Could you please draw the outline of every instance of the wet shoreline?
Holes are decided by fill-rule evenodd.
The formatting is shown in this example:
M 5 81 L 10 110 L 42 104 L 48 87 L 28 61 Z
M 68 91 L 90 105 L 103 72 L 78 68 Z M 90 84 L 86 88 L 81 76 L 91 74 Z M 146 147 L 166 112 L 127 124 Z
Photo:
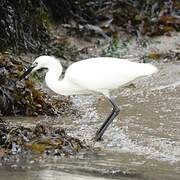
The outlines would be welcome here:
M 72 100 L 72 107 L 77 110 L 79 116 L 75 115 L 66 116 L 61 118 L 53 118 L 53 123 L 61 124 L 69 135 L 85 140 L 97 150 L 95 151 L 85 151 L 81 152 L 75 157 L 68 158 L 39 156 L 37 161 L 30 156 L 25 160 L 12 162 L 1 164 L 0 171 L 2 180 L 6 180 L 10 177 L 19 180 L 28 177 L 30 180 L 35 178 L 44 179 L 60 179 L 64 177 L 78 179 L 120 179 L 124 180 L 141 179 L 148 179 L 179 180 L 180 176 L 180 136 L 179 123 L 180 113 L 180 84 L 179 75 L 180 62 L 169 61 L 165 62 L 161 61 L 152 61 L 158 67 L 159 71 L 151 77 L 143 78 L 134 83 L 135 87 L 124 88 L 116 90 L 113 95 L 117 103 L 122 106 L 122 111 L 118 117 L 114 120 L 112 124 L 108 129 L 104 136 L 103 141 L 93 144 L 91 140 L 94 134 L 105 118 L 110 110 L 110 106 L 104 97 L 99 95 L 79 96 L 73 96 L 69 98 Z M 6 117 L 5 119 L 15 123 L 27 126 L 31 126 L 39 120 L 45 117 L 32 118 L 26 117 Z M 169 50 L 168 46 L 161 44 L 155 48 L 162 51 Z M 140 56 L 141 51 L 136 51 L 135 57 Z M 175 38 L 174 47 L 178 39 L 176 35 Z M 134 50 L 129 53 L 133 54 Z

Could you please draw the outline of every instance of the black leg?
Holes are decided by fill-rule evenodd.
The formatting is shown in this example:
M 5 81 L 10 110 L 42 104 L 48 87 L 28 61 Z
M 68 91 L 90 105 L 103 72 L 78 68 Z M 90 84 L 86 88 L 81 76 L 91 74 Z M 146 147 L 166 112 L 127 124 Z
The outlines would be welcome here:
M 97 141 L 101 140 L 102 137 L 104 133 L 115 117 L 119 114 L 120 110 L 118 106 L 115 104 L 111 98 L 108 98 L 108 99 L 112 106 L 113 107 L 112 111 L 107 118 L 100 128 L 99 128 L 97 132 L 96 131 L 95 141 Z

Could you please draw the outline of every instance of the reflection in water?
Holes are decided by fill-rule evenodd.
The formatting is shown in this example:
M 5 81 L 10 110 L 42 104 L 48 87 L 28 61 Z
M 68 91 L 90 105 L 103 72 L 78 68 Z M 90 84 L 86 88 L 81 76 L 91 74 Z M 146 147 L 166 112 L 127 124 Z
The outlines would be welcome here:
M 7 169 L 5 171 L 4 169 L 2 173 L 0 169 L 1 176 L 1 180 L 11 180 L 9 179 L 18 180 L 26 180 L 24 179 L 31 180 L 37 180 L 35 179 L 42 180 L 109 180 L 113 178 L 104 177 L 100 177 L 89 175 L 72 174 L 55 170 L 34 170 L 36 171 L 29 170 L 23 171 L 25 170 L 15 170 L 10 173 L 9 172 Z M 126 177 L 120 177 L 120 180 L 131 180 L 130 178 Z

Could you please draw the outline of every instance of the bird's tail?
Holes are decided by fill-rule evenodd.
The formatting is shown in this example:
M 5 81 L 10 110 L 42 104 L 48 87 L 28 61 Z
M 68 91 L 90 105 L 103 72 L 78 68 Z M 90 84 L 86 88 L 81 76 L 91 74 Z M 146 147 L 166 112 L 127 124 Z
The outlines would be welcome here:
M 140 74 L 141 72 L 141 74 L 146 76 L 147 75 L 151 75 L 157 72 L 158 71 L 157 67 L 153 66 L 155 65 L 149 64 L 142 64 L 143 67 L 142 68 Z

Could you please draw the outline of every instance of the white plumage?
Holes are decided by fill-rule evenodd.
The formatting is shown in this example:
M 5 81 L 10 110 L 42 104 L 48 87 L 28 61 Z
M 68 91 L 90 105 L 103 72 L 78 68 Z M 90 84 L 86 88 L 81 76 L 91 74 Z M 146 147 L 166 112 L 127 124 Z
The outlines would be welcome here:
M 156 67 L 150 64 L 146 64 L 133 62 L 123 59 L 106 57 L 92 58 L 84 60 L 74 63 L 67 68 L 64 78 L 60 80 L 59 79 L 62 73 L 62 68 L 61 64 L 59 60 L 51 56 L 39 56 L 33 63 L 28 72 L 37 70 L 43 68 L 49 68 L 45 78 L 47 86 L 55 92 L 59 94 L 65 95 L 84 94 L 88 94 L 96 92 L 104 94 L 109 100 L 113 107 L 113 111 L 111 112 L 109 116 L 101 127 L 96 134 L 95 140 L 100 140 L 104 132 L 112 121 L 117 115 L 119 113 L 119 109 L 117 105 L 113 101 L 110 96 L 110 91 L 119 87 L 126 85 L 134 80 L 143 76 L 151 75 L 157 71 Z M 24 74 L 27 75 L 27 73 Z

